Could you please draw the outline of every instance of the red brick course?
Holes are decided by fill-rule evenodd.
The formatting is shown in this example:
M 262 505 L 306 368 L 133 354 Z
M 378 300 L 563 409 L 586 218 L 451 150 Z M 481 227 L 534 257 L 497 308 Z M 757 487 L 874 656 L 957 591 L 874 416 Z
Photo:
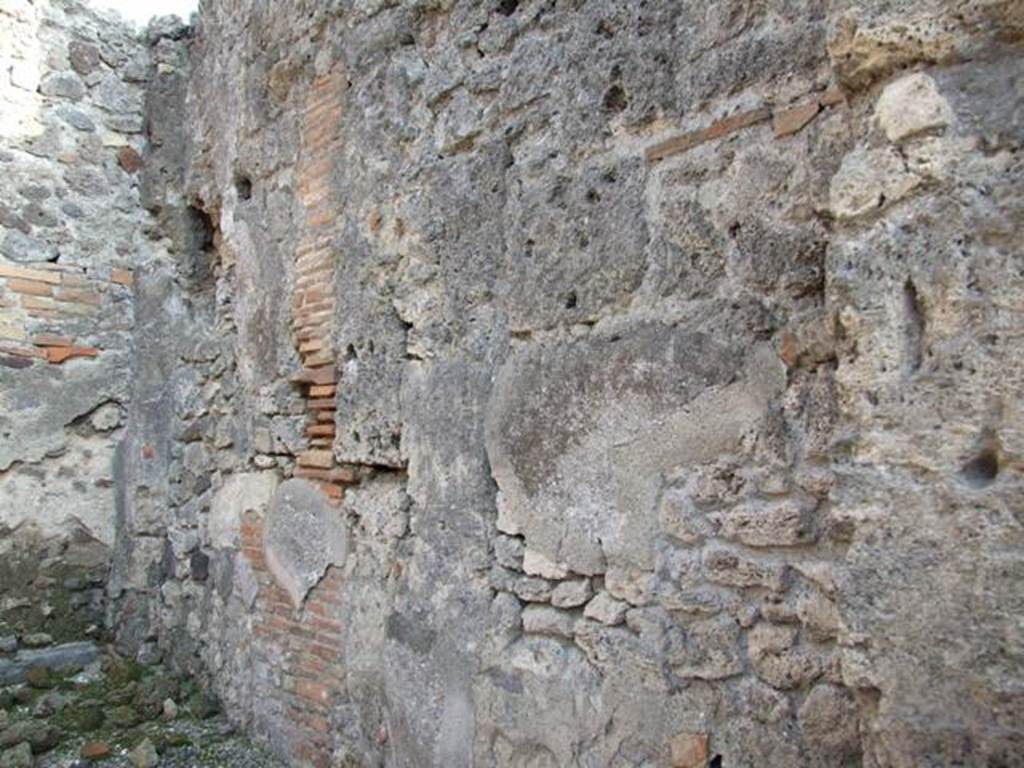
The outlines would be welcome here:
M 337 504 L 343 498 L 344 488 L 355 480 L 355 473 L 336 463 L 332 449 L 339 374 L 332 342 L 335 305 L 334 279 L 337 260 L 332 243 L 338 212 L 331 177 L 339 147 L 339 129 L 347 80 L 339 70 L 314 79 L 302 118 L 301 153 L 298 163 L 298 200 L 304 210 L 303 231 L 294 253 L 294 286 L 291 298 L 291 325 L 302 366 L 291 379 L 303 389 L 308 415 L 305 448 L 298 453 L 294 475 L 314 482 Z M 257 653 L 263 653 L 282 674 L 282 685 L 274 694 L 284 706 L 293 729 L 289 751 L 316 768 L 329 765 L 332 747 L 331 708 L 341 693 L 344 674 L 341 573 L 330 568 L 322 581 L 312 589 L 302 607 L 295 609 L 286 593 L 275 583 L 266 566 L 262 550 L 262 520 L 249 515 L 242 526 L 242 552 L 257 575 L 259 588 L 254 607 L 254 634 Z
M 259 586 L 253 609 L 254 653 L 268 660 L 281 672 L 282 685 L 270 694 L 285 708 L 292 730 L 289 750 L 317 768 L 327 768 L 333 747 L 330 717 L 333 703 L 341 692 L 344 674 L 343 661 L 344 640 L 341 616 L 342 575 L 336 568 L 329 569 L 323 580 L 311 590 L 303 606 L 295 610 L 286 592 L 278 586 L 266 565 L 263 555 L 263 520 L 258 514 L 250 513 L 243 518 L 241 529 L 241 554 L 253 569 Z
M 0 342 L 3 354 L 31 361 L 35 360 L 57 365 L 73 358 L 89 358 L 98 356 L 102 350 L 81 342 L 72 335 L 63 333 L 63 324 L 81 317 L 94 317 L 100 314 L 105 303 L 118 300 L 133 282 L 133 274 L 127 269 L 93 270 L 69 265 L 46 264 L 27 266 L 0 263 Z

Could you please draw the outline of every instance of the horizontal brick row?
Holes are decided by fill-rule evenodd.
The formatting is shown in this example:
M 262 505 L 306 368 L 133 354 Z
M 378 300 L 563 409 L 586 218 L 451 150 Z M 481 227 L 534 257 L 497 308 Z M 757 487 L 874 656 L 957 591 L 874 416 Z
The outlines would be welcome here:
M 775 136 L 779 138 L 798 132 L 816 117 L 820 111 L 844 102 L 846 98 L 840 89 L 832 88 L 805 102 L 792 107 L 773 109 L 766 106 L 737 113 L 716 121 L 705 128 L 694 130 L 659 142 L 645 149 L 645 156 L 648 162 L 653 163 L 686 151 L 700 145 L 729 135 L 749 127 L 771 120 Z
M 79 343 L 73 335 L 38 331 L 59 331 L 67 323 L 80 318 L 99 318 L 104 301 L 131 286 L 134 281 L 132 271 L 125 269 L 88 269 L 62 264 L 41 264 L 28 266 L 0 262 L 0 354 L 9 360 L 13 358 L 23 362 L 18 364 L 8 364 L 12 367 L 25 367 L 35 361 L 58 364 L 74 358 L 89 358 L 98 356 L 101 350 L 91 345 Z
M 263 553 L 263 520 L 257 513 L 248 513 L 243 517 L 240 528 L 241 555 L 247 559 L 255 574 L 258 590 L 253 607 L 254 615 L 252 633 L 255 651 L 275 660 L 281 670 L 281 685 L 271 693 L 284 708 L 295 731 L 292 749 L 297 754 L 301 752 L 310 764 L 327 766 L 332 749 L 330 719 L 333 703 L 342 691 L 344 683 L 344 627 L 341 621 L 343 578 L 339 569 L 331 567 L 298 609 L 291 603 L 288 593 L 277 584 L 267 567 Z

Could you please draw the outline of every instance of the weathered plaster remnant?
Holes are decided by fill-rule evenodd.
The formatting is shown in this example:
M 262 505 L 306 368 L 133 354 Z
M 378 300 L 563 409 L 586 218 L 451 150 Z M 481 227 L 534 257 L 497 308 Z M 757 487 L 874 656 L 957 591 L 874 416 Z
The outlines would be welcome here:
M 285 481 L 275 492 L 267 517 L 264 540 L 264 552 L 269 569 L 279 583 L 288 593 L 294 605 L 299 607 L 309 592 L 323 577 L 329 566 L 343 567 L 348 549 L 348 535 L 338 511 L 315 485 L 300 479 Z

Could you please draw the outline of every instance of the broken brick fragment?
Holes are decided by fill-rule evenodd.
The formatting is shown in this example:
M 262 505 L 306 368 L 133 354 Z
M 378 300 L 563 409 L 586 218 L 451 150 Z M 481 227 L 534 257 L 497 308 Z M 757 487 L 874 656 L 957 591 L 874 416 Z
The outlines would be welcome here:
M 136 173 L 143 167 L 144 163 L 142 158 L 136 150 L 129 146 L 122 146 L 118 152 L 118 162 L 122 169 L 129 173 Z
M 94 347 L 56 346 L 44 348 L 44 353 L 47 361 L 52 364 L 61 364 L 69 359 L 80 357 L 97 357 L 100 351 Z

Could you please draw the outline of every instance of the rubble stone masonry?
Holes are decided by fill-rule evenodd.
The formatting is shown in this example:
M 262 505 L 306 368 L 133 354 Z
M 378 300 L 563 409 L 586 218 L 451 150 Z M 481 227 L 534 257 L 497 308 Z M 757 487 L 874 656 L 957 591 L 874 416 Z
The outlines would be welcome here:
M 200 679 L 237 723 L 293 766 L 663 766 L 677 768 L 756 766 L 1015 766 L 1024 752 L 1022 413 L 1024 15 L 1008 0 L 718 2 L 523 0 L 405 2 L 204 0 L 194 28 L 159 19 L 138 36 L 70 0 L 26 0 L 0 7 L 3 48 L 0 194 L 0 547 L 31 526 L 47 541 L 98 542 L 110 624 L 120 652 L 165 660 Z

